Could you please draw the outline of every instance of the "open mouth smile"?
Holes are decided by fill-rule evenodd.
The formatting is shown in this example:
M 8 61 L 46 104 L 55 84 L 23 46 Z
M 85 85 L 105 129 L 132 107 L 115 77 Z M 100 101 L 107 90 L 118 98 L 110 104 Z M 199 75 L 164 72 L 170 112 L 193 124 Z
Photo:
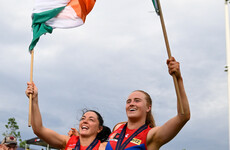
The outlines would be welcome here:
M 138 109 L 134 108 L 130 108 L 129 111 L 136 111 Z
M 83 130 L 88 130 L 90 128 L 88 127 L 83 125 L 81 128 Z

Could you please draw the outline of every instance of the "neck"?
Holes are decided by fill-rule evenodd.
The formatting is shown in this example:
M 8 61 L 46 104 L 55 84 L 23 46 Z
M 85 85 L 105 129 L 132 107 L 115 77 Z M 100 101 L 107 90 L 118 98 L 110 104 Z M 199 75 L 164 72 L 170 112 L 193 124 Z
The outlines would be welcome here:
M 94 136 L 87 137 L 83 136 L 78 137 L 80 138 L 80 145 L 83 146 L 88 146 L 93 142 L 96 137 Z
M 128 122 L 127 127 L 130 129 L 137 129 L 144 125 L 145 124 L 145 120 L 142 121 L 138 120 L 140 121 L 136 121 L 129 119 Z

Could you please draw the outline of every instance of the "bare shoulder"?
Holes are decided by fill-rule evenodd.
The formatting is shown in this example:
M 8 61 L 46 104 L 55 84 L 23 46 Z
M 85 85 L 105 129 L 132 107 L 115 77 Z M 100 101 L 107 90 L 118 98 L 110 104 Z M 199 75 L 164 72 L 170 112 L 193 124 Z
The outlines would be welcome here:
M 147 143 L 148 144 L 157 142 L 156 139 L 157 141 L 156 136 L 156 135 L 158 131 L 161 127 L 162 126 L 156 126 L 158 127 L 154 127 L 148 132 L 146 141 Z
M 70 138 L 70 136 L 64 135 L 62 135 L 65 140 L 66 145 L 67 144 Z
M 107 143 L 108 142 L 104 142 L 100 144 L 99 149 L 100 150 L 105 150 Z
M 122 125 L 128 122 L 120 122 L 116 124 L 113 129 L 112 132 L 116 130 Z
M 154 127 L 148 132 L 146 140 L 148 150 L 149 149 L 152 149 L 157 150 L 161 147 L 158 145 L 158 142 L 156 138 L 157 131 L 162 127 L 158 126 L 156 127 Z
M 65 135 L 61 135 L 61 136 L 63 140 L 62 148 L 65 149 L 65 147 L 66 147 L 68 142 L 70 138 L 69 136 Z
M 160 126 L 156 126 L 158 127 L 154 127 L 148 132 L 147 137 L 147 141 L 152 139 L 157 132 L 160 128 Z

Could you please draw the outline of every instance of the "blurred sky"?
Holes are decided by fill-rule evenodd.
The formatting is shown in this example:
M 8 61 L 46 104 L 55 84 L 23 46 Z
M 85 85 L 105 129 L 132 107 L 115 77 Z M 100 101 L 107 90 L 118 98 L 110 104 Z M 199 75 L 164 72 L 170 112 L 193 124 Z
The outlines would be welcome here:
M 125 100 L 132 91 L 138 89 L 147 91 L 153 99 L 153 112 L 157 125 L 161 125 L 176 115 L 176 97 L 172 77 L 168 74 L 166 62 L 167 55 L 159 17 L 155 13 L 151 0 L 97 0 L 94 8 L 88 16 L 84 25 L 73 29 L 55 29 L 52 34 L 43 35 L 35 48 L 34 69 L 34 81 L 39 90 L 39 103 L 44 126 L 54 130 L 61 134 L 66 134 L 71 127 L 78 127 L 78 121 L 81 115 L 81 110 L 85 108 L 94 109 L 100 112 L 104 118 L 106 125 L 112 128 L 116 123 L 127 120 L 125 112 Z M 172 54 L 180 63 L 186 91 L 190 102 L 191 112 L 191 119 L 174 139 L 162 147 L 161 150 L 201 150 L 205 149 L 212 150 L 221 150 L 228 149 L 228 108 L 227 85 L 227 73 L 223 71 L 226 64 L 224 0 L 195 0 L 191 1 L 179 0 L 162 0 L 161 3 Z M 0 28 L 1 32 L 0 41 L 1 52 L 0 61 L 0 133 L 6 132 L 5 125 L 10 117 L 15 117 L 18 123 L 23 140 L 36 137 L 28 126 L 28 99 L 25 95 L 26 83 L 29 79 L 30 67 L 30 54 L 27 49 L 32 39 L 31 24 L 31 14 L 34 2 L 30 0 L 21 0 L 19 1 L 9 1 L 0 5 Z M 4 138 L 0 134 L 0 139 Z

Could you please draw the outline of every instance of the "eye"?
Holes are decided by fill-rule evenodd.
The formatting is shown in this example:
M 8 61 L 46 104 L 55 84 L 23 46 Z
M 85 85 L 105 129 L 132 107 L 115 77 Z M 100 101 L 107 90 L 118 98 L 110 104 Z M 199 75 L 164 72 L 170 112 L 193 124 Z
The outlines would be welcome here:
M 131 102 L 131 100 L 129 98 L 126 102 L 126 104 L 132 103 Z
M 142 100 L 138 99 L 133 100 L 136 102 L 140 102 Z
M 80 121 L 84 120 L 85 118 L 86 117 L 81 117 Z
M 90 121 L 95 122 L 95 119 L 93 118 L 89 118 Z

